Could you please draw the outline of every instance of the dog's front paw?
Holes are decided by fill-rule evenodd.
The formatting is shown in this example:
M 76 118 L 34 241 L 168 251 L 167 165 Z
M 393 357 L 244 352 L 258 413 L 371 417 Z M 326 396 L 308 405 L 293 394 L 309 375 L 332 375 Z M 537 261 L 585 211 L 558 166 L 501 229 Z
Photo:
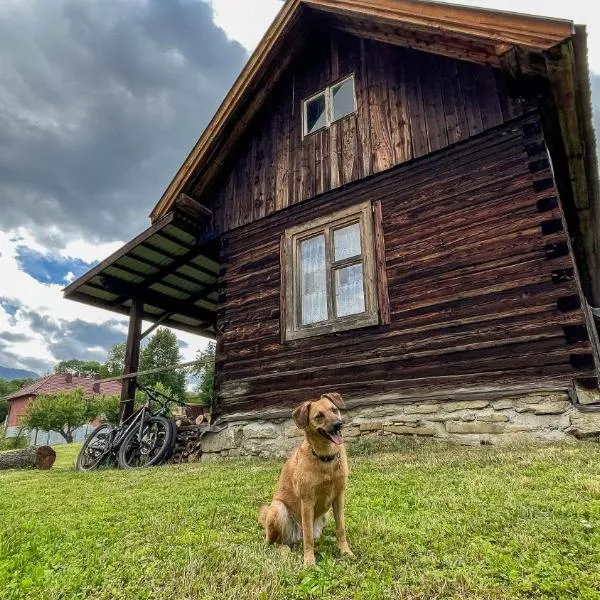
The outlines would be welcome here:
M 347 545 L 339 548 L 341 556 L 352 558 L 355 556 L 354 554 Z
M 304 559 L 304 565 L 305 567 L 314 566 L 316 563 L 314 554 L 305 554 Z

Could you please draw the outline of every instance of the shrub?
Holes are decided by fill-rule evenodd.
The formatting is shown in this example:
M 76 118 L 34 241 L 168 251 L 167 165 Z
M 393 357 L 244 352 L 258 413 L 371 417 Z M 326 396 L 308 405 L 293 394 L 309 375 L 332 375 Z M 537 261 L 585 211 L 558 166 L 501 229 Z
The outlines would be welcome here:
M 11 437 L 5 437 L 6 432 L 4 427 L 0 427 L 0 451 L 7 450 L 22 448 L 27 447 L 29 439 L 28 441 L 27 431 L 23 429 L 24 428 L 19 429 L 17 436 Z

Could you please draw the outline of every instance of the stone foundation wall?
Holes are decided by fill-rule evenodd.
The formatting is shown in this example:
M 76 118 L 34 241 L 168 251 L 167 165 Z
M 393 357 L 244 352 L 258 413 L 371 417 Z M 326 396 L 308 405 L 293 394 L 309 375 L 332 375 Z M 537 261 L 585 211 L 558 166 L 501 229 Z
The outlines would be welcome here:
M 349 444 L 358 439 L 382 436 L 419 436 L 470 445 L 512 443 L 522 441 L 563 441 L 576 438 L 586 438 L 600 435 L 600 412 L 582 412 L 572 405 L 566 392 L 541 393 L 491 400 L 432 401 L 410 404 L 386 404 L 357 407 L 344 412 L 344 439 Z M 232 421 L 220 432 L 207 434 L 202 441 L 203 460 L 224 457 L 255 456 L 264 457 L 285 457 L 299 442 L 303 434 L 290 417 L 272 420 Z

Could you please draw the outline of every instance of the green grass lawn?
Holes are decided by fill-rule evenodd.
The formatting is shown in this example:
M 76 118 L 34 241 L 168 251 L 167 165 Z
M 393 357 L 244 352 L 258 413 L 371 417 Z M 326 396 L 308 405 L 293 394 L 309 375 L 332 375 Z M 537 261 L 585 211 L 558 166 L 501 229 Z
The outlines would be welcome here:
M 0 598 L 53 599 L 98 598 L 112 599 L 165 598 L 289 599 L 304 598 L 505 598 L 600 598 L 600 446 L 591 443 L 562 446 L 463 449 L 428 443 L 406 445 L 370 454 L 364 446 L 352 450 L 347 512 L 347 529 L 355 560 L 337 559 L 332 519 L 317 547 L 317 568 L 303 569 L 301 548 L 288 552 L 264 544 L 256 519 L 257 505 L 269 500 L 282 461 L 236 461 L 160 467 L 138 472 L 108 471 L 80 474 L 72 470 L 77 447 L 59 447 L 57 463 L 51 471 L 0 471 Z

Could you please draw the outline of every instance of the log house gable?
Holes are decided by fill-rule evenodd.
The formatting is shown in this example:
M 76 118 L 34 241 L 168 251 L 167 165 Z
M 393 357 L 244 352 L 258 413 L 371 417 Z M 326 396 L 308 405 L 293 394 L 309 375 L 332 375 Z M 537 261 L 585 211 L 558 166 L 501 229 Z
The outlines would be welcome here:
M 411 145 L 409 160 L 429 153 L 464 137 L 463 109 L 471 135 L 471 126 L 486 130 L 491 105 L 477 106 L 480 97 L 478 77 L 468 77 L 461 88 L 471 104 L 443 116 L 450 131 L 445 131 L 442 119 L 430 129 L 428 120 L 418 119 L 415 128 L 401 111 L 386 115 L 387 105 L 377 100 L 377 85 L 363 86 L 368 114 L 360 115 L 360 82 L 378 66 L 363 64 L 355 72 L 357 89 L 357 128 L 370 145 L 362 144 L 349 164 L 332 164 L 331 175 L 322 162 L 334 163 L 344 152 L 343 140 L 354 133 L 344 128 L 319 148 L 323 130 L 306 139 L 315 140 L 315 149 L 300 152 L 299 167 L 287 169 L 271 155 L 274 145 L 283 146 L 289 155 L 296 151 L 296 131 L 302 132 L 302 122 L 293 130 L 278 132 L 266 127 L 256 141 L 257 150 L 227 182 L 222 179 L 244 151 L 241 147 L 256 128 L 260 113 L 289 86 L 285 79 L 300 56 L 320 41 L 347 36 L 360 40 L 368 60 L 368 46 L 377 43 L 405 52 L 416 51 L 431 57 L 457 60 L 466 69 L 491 68 L 511 99 L 522 98 L 531 107 L 539 108 L 570 230 L 579 254 L 579 264 L 588 296 L 597 306 L 600 302 L 600 209 L 594 132 L 592 125 L 585 27 L 561 20 L 426 1 L 398 0 L 287 0 L 215 115 L 152 212 L 153 223 L 174 208 L 182 192 L 207 206 L 216 201 L 223 204 L 215 220 L 215 236 L 227 230 L 229 215 L 237 211 L 233 197 L 240 185 L 259 198 L 243 208 L 241 214 L 233 214 L 233 226 L 246 223 L 309 197 L 381 171 L 399 162 L 393 154 L 410 152 L 405 133 L 408 122 L 413 130 L 425 126 L 425 132 L 416 132 Z M 294 89 L 294 99 L 304 99 L 352 71 L 341 64 L 349 58 L 339 47 L 328 78 L 309 90 Z M 455 87 L 446 84 L 455 74 L 434 73 L 433 93 L 443 97 L 454 94 Z M 419 99 L 418 82 L 404 91 L 415 102 L 416 110 L 428 114 L 436 99 Z M 404 93 L 402 87 L 394 83 L 386 92 L 390 101 L 403 105 L 395 94 Z M 426 64 L 419 64 L 420 86 L 426 85 L 430 74 Z M 370 126 L 373 121 L 390 125 L 391 136 Z M 261 191 L 270 187 L 284 190 L 283 198 Z M 484 91 L 484 104 L 503 102 Z M 274 117 L 280 121 L 286 114 L 277 113 Z M 260 171 L 266 162 L 269 169 Z

